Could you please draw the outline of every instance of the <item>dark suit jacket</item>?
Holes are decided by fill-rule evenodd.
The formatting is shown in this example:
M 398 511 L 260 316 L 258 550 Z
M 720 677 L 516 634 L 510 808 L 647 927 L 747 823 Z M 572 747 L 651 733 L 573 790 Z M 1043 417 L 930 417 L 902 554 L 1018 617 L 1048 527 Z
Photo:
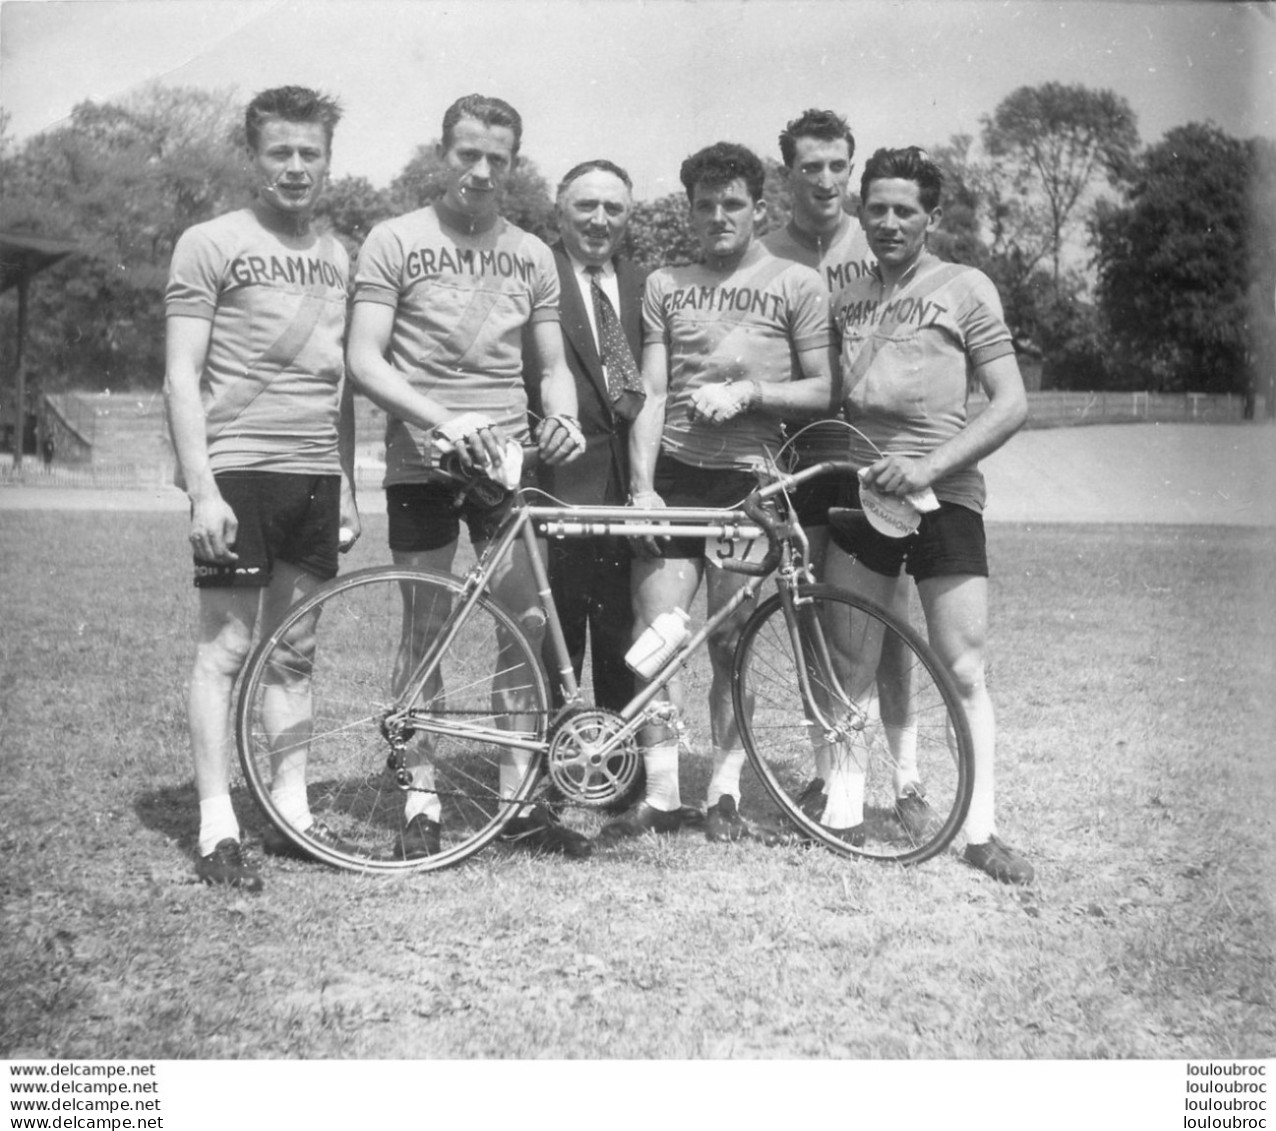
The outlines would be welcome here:
M 580 290 L 574 278 L 573 266 L 560 242 L 553 247 L 561 287 L 560 324 L 567 364 L 575 379 L 578 402 L 578 418 L 588 446 L 583 457 L 560 467 L 540 469 L 540 486 L 557 498 L 574 505 L 620 504 L 626 501 L 628 486 L 628 423 L 613 414 L 602 366 Z M 619 318 L 636 360 L 641 360 L 641 308 L 645 274 L 633 263 L 620 258 L 614 259 L 620 301 Z M 524 370 L 530 406 L 538 418 L 541 413 L 539 394 L 540 373 L 529 341 L 530 333 L 524 332 Z M 608 497 L 608 483 L 614 484 L 613 497 Z

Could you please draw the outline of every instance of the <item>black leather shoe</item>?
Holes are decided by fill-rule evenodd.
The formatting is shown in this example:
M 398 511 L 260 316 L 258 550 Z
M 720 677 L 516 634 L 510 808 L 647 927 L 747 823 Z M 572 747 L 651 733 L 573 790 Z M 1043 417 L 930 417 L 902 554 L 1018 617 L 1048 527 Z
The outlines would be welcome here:
M 704 827 L 707 839 L 712 842 L 733 842 L 750 836 L 750 830 L 738 810 L 735 800 L 732 796 L 724 794 L 719 799 L 716 804 L 707 810 Z
M 261 840 L 262 850 L 266 855 L 312 862 L 314 857 L 302 847 L 296 844 L 273 824 L 263 832 Z M 303 834 L 306 839 L 320 846 L 337 852 L 350 853 L 353 847 L 347 843 L 324 823 L 316 820 Z
M 641 837 L 648 832 L 666 834 L 677 832 L 685 822 L 682 809 L 666 812 L 655 808 L 645 801 L 639 803 L 628 815 L 603 826 L 595 840 L 605 847 L 627 838 Z
M 392 852 L 393 857 L 400 860 L 413 860 L 439 854 L 441 850 L 441 826 L 439 822 L 429 819 L 424 813 L 419 813 L 410 820 L 396 840 Z
M 837 829 L 826 826 L 827 831 L 854 848 L 863 847 L 866 841 L 866 830 L 862 821 L 859 825 L 849 828 Z
M 798 805 L 804 815 L 814 822 L 819 823 L 823 814 L 827 801 L 824 791 L 824 780 L 818 777 L 811 780 L 804 788 L 798 798 Z
M 210 854 L 197 858 L 195 873 L 207 885 L 236 887 L 251 893 L 261 892 L 263 885 L 260 874 L 256 868 L 244 860 L 239 841 L 227 837 L 219 842 Z
M 513 818 L 507 822 L 501 831 L 500 838 L 503 842 L 538 853 L 559 854 L 575 859 L 587 859 L 592 853 L 592 844 L 585 836 L 561 824 L 546 806 L 537 804 L 526 815 Z
M 907 785 L 903 794 L 895 801 L 895 817 L 914 843 L 919 843 L 929 836 L 939 823 L 937 816 L 925 798 L 924 788 L 918 783 Z
M 967 844 L 963 857 L 966 863 L 984 872 L 999 882 L 1020 885 L 1032 884 L 1035 874 L 1032 866 L 1023 855 L 993 835 L 987 842 L 980 844 Z

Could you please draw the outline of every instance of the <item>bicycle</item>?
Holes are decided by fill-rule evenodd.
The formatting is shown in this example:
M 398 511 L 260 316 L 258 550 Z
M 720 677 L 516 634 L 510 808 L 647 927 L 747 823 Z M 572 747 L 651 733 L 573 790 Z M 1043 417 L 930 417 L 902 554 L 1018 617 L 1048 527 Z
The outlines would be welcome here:
M 493 841 L 522 806 L 549 790 L 559 805 L 599 811 L 631 788 L 642 762 L 636 735 L 647 723 L 672 723 L 677 709 L 656 698 L 721 623 L 746 602 L 757 603 L 742 629 L 732 669 L 733 706 L 749 762 L 782 819 L 772 827 L 776 838 L 823 845 L 841 854 L 916 865 L 944 851 L 964 822 L 974 778 L 970 733 L 952 679 L 912 625 L 853 593 L 814 582 L 806 563 L 807 539 L 787 503 L 788 491 L 816 475 L 854 473 L 850 463 L 827 461 L 791 474 L 773 467 L 765 482 L 734 508 L 572 507 L 534 504 L 521 491 L 483 554 L 464 577 L 386 565 L 337 577 L 294 606 L 255 650 L 245 670 L 237 707 L 236 734 L 248 786 L 271 821 L 298 847 L 329 865 L 369 872 L 426 871 L 457 864 Z M 586 703 L 567 656 L 538 537 L 699 535 L 716 539 L 717 566 L 752 575 L 731 601 L 681 644 L 623 710 L 615 713 Z M 519 541 L 526 547 L 550 644 L 562 688 L 563 706 L 553 710 L 541 655 L 516 616 L 486 591 L 493 570 Z M 817 778 L 864 773 L 862 841 L 824 826 L 811 801 Z M 413 790 L 434 794 L 442 808 L 442 839 L 436 855 L 399 860 L 389 848 L 402 825 L 405 796 Z M 270 795 L 274 777 L 304 773 L 312 815 L 333 835 L 320 842 L 292 825 Z M 932 818 L 920 829 L 907 827 L 894 807 L 900 778 L 921 778 Z M 764 540 L 767 551 L 759 562 L 735 551 Z M 889 680 L 879 669 L 882 652 L 894 649 Z M 776 592 L 759 599 L 768 576 Z

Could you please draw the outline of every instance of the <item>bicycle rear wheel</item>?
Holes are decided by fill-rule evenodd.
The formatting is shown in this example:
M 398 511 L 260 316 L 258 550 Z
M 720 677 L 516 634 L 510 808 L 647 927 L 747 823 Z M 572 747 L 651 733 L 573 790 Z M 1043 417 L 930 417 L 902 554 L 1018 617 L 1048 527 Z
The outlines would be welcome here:
M 366 871 L 431 870 L 457 863 L 489 843 L 535 786 L 544 754 L 529 748 L 545 740 L 550 698 L 538 652 L 512 615 L 485 594 L 470 611 L 445 649 L 438 670 L 412 705 L 401 702 L 403 689 L 460 602 L 464 584 L 450 575 L 392 567 L 359 571 L 329 583 L 295 606 L 257 648 L 246 669 L 238 703 L 237 732 L 241 760 L 250 789 L 272 822 L 299 848 L 329 865 Z M 438 852 L 401 860 L 405 804 L 412 796 L 440 826 Z M 515 751 L 492 741 L 494 730 L 517 736 L 525 748 Z M 295 809 L 301 789 L 314 825 Z M 399 750 L 390 741 L 398 725 Z
M 884 610 L 850 592 L 823 585 L 800 586 L 789 618 L 778 593 L 763 603 L 747 622 L 733 660 L 733 703 L 749 760 L 774 804 L 802 838 L 820 843 L 840 853 L 912 864 L 924 861 L 945 849 L 964 822 L 973 785 L 973 755 L 968 725 L 951 678 L 919 634 Z M 925 806 L 897 801 L 907 786 L 924 795 Z

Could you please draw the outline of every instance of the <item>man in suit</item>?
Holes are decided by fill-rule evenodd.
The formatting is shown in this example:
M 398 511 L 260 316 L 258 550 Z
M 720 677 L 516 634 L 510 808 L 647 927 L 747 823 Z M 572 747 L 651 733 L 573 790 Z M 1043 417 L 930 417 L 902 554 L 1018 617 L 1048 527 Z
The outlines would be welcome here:
M 608 160 L 594 159 L 571 168 L 557 189 L 557 206 L 561 238 L 553 247 L 561 288 L 559 322 L 567 364 L 575 379 L 579 422 L 586 440 L 585 454 L 570 464 L 541 467 L 538 485 L 555 499 L 571 505 L 624 505 L 628 496 L 628 427 L 643 401 L 639 364 L 641 347 L 641 306 L 645 273 L 618 254 L 632 210 L 632 182 L 626 171 Z M 630 701 L 636 687 L 623 658 L 631 643 L 630 551 L 627 540 L 618 536 L 554 539 L 548 548 L 551 583 L 576 676 L 580 679 L 587 639 L 591 641 L 594 700 L 598 706 L 618 710 Z M 529 350 L 527 380 L 532 414 L 540 412 L 534 393 L 540 387 Z

